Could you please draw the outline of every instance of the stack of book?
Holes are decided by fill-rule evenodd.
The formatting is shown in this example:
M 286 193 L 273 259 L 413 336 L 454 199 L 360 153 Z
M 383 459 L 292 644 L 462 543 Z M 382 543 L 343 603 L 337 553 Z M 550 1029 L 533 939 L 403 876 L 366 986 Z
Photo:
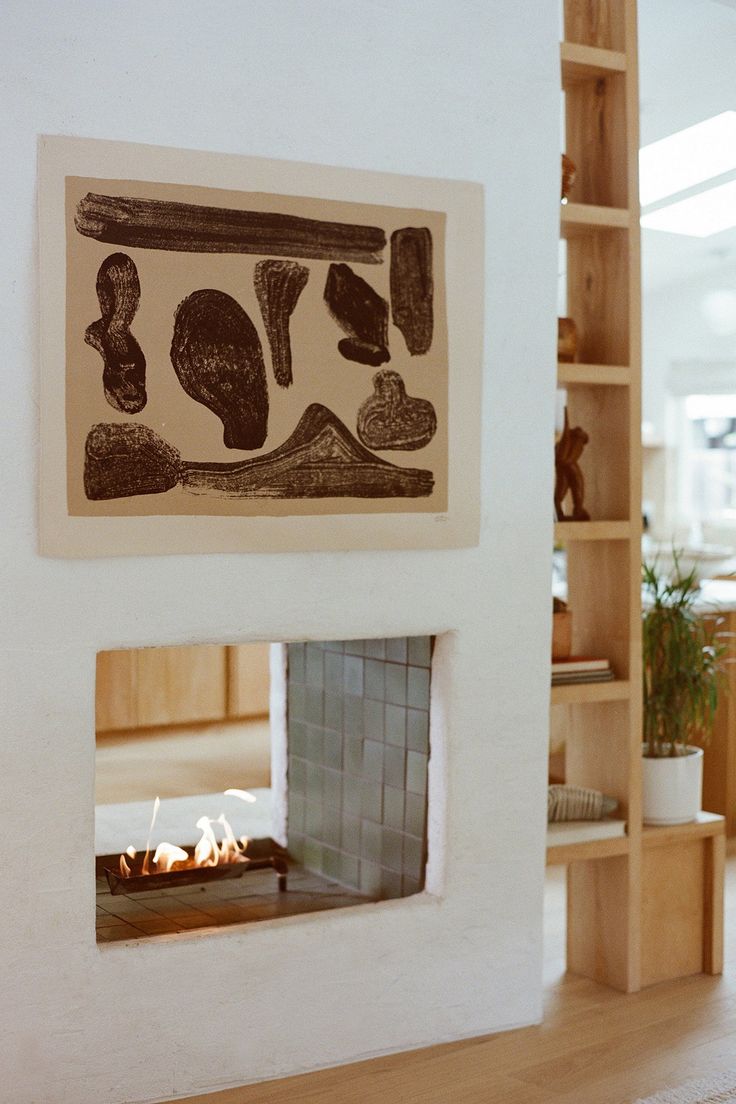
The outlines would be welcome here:
M 562 685 L 572 683 L 583 683 L 604 682 L 612 680 L 614 676 L 608 659 L 582 656 L 571 656 L 564 659 L 555 659 L 552 663 L 552 685 Z

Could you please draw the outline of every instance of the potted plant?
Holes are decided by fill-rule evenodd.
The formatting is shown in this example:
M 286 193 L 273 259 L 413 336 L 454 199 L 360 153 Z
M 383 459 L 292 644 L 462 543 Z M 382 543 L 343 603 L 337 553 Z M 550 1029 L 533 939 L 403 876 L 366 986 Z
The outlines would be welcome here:
M 643 820 L 650 824 L 680 824 L 696 819 L 701 807 L 703 749 L 697 745 L 707 742 L 712 732 L 726 648 L 718 629 L 720 623 L 717 617 L 696 612 L 695 605 L 699 590 L 695 569 L 686 573 L 681 569 L 678 554 L 673 554 L 674 566 L 671 575 L 660 572 L 657 563 L 643 565 L 645 604 L 643 616 Z

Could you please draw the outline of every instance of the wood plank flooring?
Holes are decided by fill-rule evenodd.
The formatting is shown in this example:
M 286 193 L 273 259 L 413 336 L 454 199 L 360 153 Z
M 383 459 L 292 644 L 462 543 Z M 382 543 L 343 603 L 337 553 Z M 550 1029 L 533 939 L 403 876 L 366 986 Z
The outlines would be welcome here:
M 540 1026 L 377 1059 L 297 1077 L 181 1100 L 177 1104 L 394 1104 L 596 1104 L 625 1104 L 685 1081 L 736 1068 L 736 855 L 731 853 L 727 865 L 726 914 L 726 968 L 722 978 L 698 976 L 649 988 L 629 997 L 564 972 L 564 894 L 561 871 L 550 871 L 547 898 L 545 966 L 546 993 L 544 1022 Z

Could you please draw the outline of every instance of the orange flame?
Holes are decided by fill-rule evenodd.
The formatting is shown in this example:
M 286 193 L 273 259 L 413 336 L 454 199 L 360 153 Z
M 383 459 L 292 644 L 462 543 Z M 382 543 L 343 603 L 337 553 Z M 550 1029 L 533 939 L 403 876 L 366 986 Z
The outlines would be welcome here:
M 257 800 L 253 794 L 245 790 L 234 788 L 230 788 L 223 792 L 227 796 L 232 796 L 237 797 L 242 800 L 249 803 L 255 803 Z
M 232 829 L 224 814 L 220 814 L 216 822 L 222 826 L 224 838 L 220 846 L 220 862 L 225 863 L 242 862 L 242 853 L 247 848 L 248 837 L 243 837 L 240 843 L 235 837 Z
M 160 806 L 160 797 L 157 795 L 154 802 L 152 817 L 147 840 L 146 849 L 142 866 L 142 874 L 147 875 L 149 872 L 149 866 L 148 864 L 150 848 L 150 839 Z
M 201 830 L 201 838 L 195 847 L 193 857 L 182 848 L 167 842 L 158 843 L 152 861 L 156 873 L 247 862 L 246 852 L 249 840 L 246 835 L 237 840 L 226 816 L 222 813 L 214 820 L 206 816 L 200 817 L 195 826 Z M 139 873 L 145 875 L 152 873 L 149 864 L 151 838 L 160 806 L 160 800 L 158 796 L 154 802 L 153 811 L 144 858 Z M 137 851 L 131 844 L 120 857 L 119 867 L 122 877 L 130 877 L 133 871 L 125 856 L 132 860 L 136 859 Z M 239 797 L 245 801 L 252 802 L 257 799 L 244 790 L 228 790 L 226 794 Z M 213 825 L 220 825 L 222 838 L 219 842 Z
M 189 862 L 189 856 L 187 852 L 178 846 L 170 844 L 166 842 L 162 842 L 157 846 L 153 859 L 154 865 L 166 872 L 171 871 L 175 866 Z
M 210 818 L 203 816 L 196 822 L 196 827 L 201 830 L 202 835 L 195 848 L 194 855 L 194 865 L 202 867 L 217 866 L 219 857 L 219 849 Z

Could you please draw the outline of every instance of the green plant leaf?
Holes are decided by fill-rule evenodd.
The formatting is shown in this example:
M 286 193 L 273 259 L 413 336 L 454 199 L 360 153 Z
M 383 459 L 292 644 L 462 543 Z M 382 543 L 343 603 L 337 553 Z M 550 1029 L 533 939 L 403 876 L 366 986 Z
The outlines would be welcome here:
M 694 609 L 699 590 L 695 569 L 685 574 L 680 567 L 680 554 L 673 549 L 674 570 L 670 576 L 661 573 L 656 562 L 642 564 L 642 581 L 650 603 L 642 615 L 643 689 L 643 737 L 649 757 L 681 756 L 689 743 L 705 743 L 711 736 L 719 692 L 725 685 L 724 672 L 728 647 L 719 627 L 723 620 L 715 614 L 698 615 Z

